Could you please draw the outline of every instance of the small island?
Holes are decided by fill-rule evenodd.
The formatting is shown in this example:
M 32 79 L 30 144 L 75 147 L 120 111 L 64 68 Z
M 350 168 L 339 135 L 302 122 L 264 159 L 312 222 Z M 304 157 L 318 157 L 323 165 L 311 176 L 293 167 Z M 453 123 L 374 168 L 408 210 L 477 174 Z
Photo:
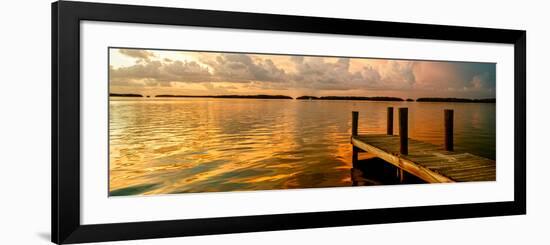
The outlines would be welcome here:
M 289 96 L 279 95 L 157 95 L 154 97 L 177 98 L 229 98 L 248 99 L 293 99 L 293 98 Z
M 109 93 L 109 96 L 116 97 L 143 97 L 143 95 L 139 94 L 123 94 L 113 93 Z
M 466 103 L 496 103 L 496 98 L 477 99 L 457 98 L 437 98 L 429 97 L 427 98 L 419 98 L 415 101 L 420 102 L 447 102 Z
M 352 100 L 373 101 L 405 101 L 401 98 L 393 97 L 384 97 L 380 96 L 372 97 L 349 96 L 323 96 L 319 97 L 313 96 L 301 96 L 295 99 L 300 100 Z
M 298 100 L 318 100 L 319 98 L 320 97 L 312 96 L 302 96 L 295 98 Z

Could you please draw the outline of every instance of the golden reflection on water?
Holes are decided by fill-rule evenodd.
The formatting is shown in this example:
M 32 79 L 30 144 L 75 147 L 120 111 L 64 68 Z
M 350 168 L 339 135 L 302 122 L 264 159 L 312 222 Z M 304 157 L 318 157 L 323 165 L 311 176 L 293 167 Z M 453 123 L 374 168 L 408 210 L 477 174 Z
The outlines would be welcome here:
M 208 98 L 178 99 L 110 99 L 110 195 L 152 194 L 252 190 L 351 186 L 351 147 L 349 140 L 351 129 L 350 113 L 354 110 L 359 111 L 359 133 L 384 133 L 386 125 L 386 106 L 409 107 L 409 127 L 410 137 L 438 144 L 443 144 L 443 109 L 455 109 L 455 145 L 468 151 L 494 159 L 495 151 L 495 104 L 429 103 L 340 101 L 255 100 L 245 99 L 212 99 Z M 394 129 L 398 129 L 396 116 Z

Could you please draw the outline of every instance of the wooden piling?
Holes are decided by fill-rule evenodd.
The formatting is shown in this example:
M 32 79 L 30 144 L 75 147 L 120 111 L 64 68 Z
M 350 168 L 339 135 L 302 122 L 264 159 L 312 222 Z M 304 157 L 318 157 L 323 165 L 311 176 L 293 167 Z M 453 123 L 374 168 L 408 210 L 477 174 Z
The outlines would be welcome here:
M 393 135 L 393 107 L 388 107 L 387 110 L 387 135 Z
M 352 111 L 352 138 L 358 135 L 358 112 L 356 111 Z M 357 147 L 353 146 L 352 147 L 352 163 L 355 167 L 358 162 L 358 156 L 359 150 Z
M 454 150 L 453 139 L 453 128 L 454 114 L 453 110 L 449 109 L 445 109 L 444 111 L 444 115 L 445 135 L 445 150 L 449 151 L 453 151 Z
M 408 108 L 399 108 L 399 125 L 400 145 L 400 153 L 404 155 L 408 155 Z
M 352 164 L 355 168 L 357 166 L 358 160 L 358 154 L 360 149 L 354 146 L 352 146 L 353 150 L 352 148 Z
M 352 136 L 357 136 L 358 134 L 358 112 L 356 111 L 352 111 Z

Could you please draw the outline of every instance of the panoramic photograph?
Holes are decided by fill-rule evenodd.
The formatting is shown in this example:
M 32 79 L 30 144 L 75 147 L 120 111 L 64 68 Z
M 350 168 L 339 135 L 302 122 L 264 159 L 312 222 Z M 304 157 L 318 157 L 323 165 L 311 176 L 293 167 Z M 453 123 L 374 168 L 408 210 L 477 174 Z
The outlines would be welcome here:
M 453 183 L 496 180 L 496 64 L 464 61 L 413 60 L 389 58 L 318 56 L 294 54 L 271 54 L 126 48 L 110 48 L 109 53 L 109 196 L 159 195 L 164 194 L 267 190 L 415 184 Z

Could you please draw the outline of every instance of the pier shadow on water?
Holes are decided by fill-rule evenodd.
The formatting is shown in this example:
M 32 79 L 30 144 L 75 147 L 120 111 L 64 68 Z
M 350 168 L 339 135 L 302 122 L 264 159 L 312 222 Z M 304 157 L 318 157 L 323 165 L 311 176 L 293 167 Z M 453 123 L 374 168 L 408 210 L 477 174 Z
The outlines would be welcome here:
M 386 185 L 409 184 L 421 184 L 426 182 L 413 175 L 403 171 L 403 175 L 401 178 L 399 168 L 379 158 L 370 155 L 361 159 L 352 167 L 350 171 L 352 183 L 353 186 L 363 186 Z

